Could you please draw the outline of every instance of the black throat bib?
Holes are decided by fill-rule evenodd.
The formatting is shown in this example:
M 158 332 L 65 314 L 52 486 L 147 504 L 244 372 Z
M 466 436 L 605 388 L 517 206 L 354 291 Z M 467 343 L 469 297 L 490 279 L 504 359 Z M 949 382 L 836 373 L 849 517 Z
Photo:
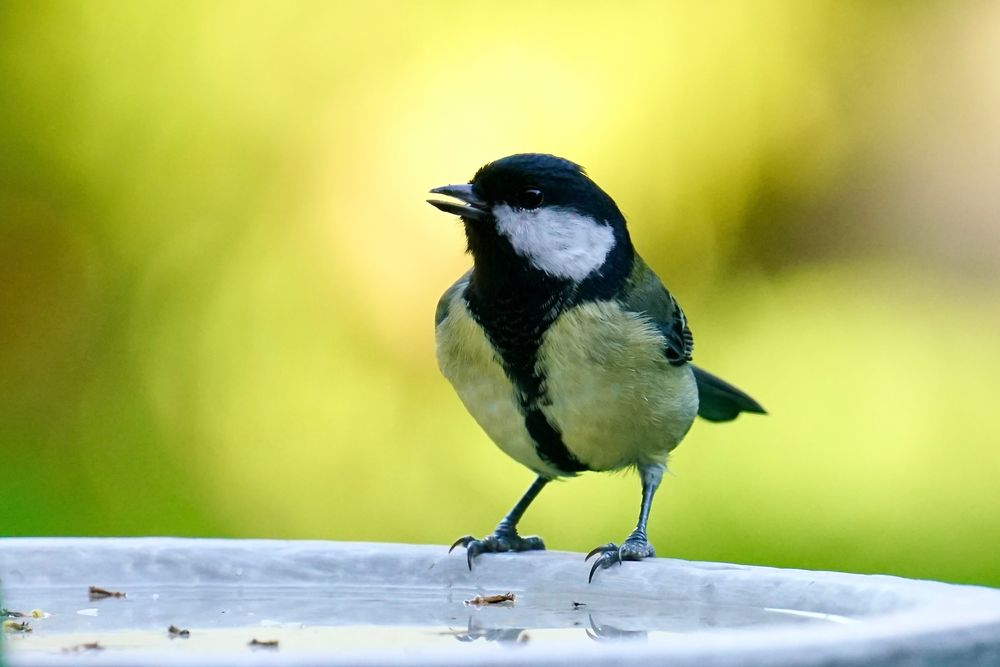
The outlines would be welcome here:
M 581 303 L 613 299 L 632 270 L 634 254 L 626 233 L 622 239 L 616 232 L 616 244 L 602 267 L 580 282 L 554 277 L 536 268 L 515 253 L 507 240 L 493 230 L 471 229 L 467 226 L 467 233 L 475 264 L 469 284 L 463 296 L 474 319 L 480 324 L 499 355 L 506 373 L 516 388 L 527 431 L 535 443 L 536 452 L 542 460 L 569 476 L 589 469 L 568 450 L 557 428 L 548 421 L 541 409 L 553 401 L 544 392 L 544 376 L 538 366 L 538 352 L 547 330 L 561 313 Z

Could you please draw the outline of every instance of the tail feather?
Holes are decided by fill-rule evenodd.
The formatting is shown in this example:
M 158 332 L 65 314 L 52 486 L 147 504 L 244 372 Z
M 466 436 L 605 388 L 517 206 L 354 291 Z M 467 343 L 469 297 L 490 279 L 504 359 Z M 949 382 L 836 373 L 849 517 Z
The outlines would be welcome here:
M 749 395 L 714 375 L 692 364 L 692 368 L 699 393 L 699 406 L 698 415 L 707 420 L 715 422 L 729 421 L 734 419 L 742 412 L 767 414 L 763 407 Z

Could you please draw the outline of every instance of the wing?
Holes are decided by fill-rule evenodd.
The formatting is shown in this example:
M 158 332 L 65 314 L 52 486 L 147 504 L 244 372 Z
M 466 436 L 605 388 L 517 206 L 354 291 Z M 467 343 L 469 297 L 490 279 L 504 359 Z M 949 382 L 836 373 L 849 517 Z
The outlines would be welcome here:
M 699 416 L 710 421 L 717 422 L 734 420 L 741 412 L 767 414 L 764 408 L 749 395 L 718 377 L 692 364 L 692 368 L 699 393 Z
M 435 328 L 446 318 L 451 303 L 454 298 L 461 296 L 468 284 L 471 273 L 471 269 L 446 290 L 439 300 L 436 310 L 435 319 Z
M 635 265 L 623 291 L 622 301 L 629 310 L 642 313 L 654 322 L 666 339 L 664 353 L 671 365 L 680 366 L 692 360 L 693 338 L 683 311 L 652 270 L 637 255 Z M 764 408 L 749 395 L 714 375 L 690 363 L 695 378 L 699 395 L 699 416 L 713 422 L 734 420 L 741 412 L 766 414 Z
M 629 310 L 645 315 L 655 324 L 666 339 L 664 353 L 671 365 L 680 366 L 691 361 L 694 344 L 693 337 L 684 314 L 677 302 L 654 273 L 640 257 L 636 256 L 632 272 L 626 282 L 621 297 L 624 306 Z

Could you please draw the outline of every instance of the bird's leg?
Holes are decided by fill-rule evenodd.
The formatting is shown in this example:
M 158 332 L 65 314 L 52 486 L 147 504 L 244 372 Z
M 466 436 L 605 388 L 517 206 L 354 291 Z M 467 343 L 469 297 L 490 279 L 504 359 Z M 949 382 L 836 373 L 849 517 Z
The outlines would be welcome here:
M 467 549 L 467 561 L 471 571 L 473 558 L 481 553 L 491 553 L 513 551 L 544 550 L 545 546 L 541 538 L 537 536 L 520 537 L 515 527 L 530 504 L 550 479 L 540 475 L 536 479 L 517 503 L 499 523 L 492 534 L 481 539 L 475 539 L 471 535 L 460 538 L 450 547 L 449 552 L 460 545 Z
M 600 554 L 592 567 L 588 581 L 592 581 L 595 572 L 599 569 L 605 569 L 616 563 L 621 563 L 627 560 L 640 560 L 644 558 L 655 556 L 655 549 L 648 543 L 646 531 L 648 519 L 652 501 L 655 493 L 661 481 L 665 467 L 662 463 L 640 467 L 640 472 L 642 484 L 642 501 L 639 516 L 636 527 L 620 546 L 610 543 L 597 547 L 586 556 L 587 561 L 596 554 Z

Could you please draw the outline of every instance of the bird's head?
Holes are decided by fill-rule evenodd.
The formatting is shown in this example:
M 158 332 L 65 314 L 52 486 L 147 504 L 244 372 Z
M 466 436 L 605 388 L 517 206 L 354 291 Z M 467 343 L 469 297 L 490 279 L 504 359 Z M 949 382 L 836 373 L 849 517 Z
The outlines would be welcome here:
M 493 272 L 540 272 L 555 280 L 578 283 L 601 276 L 609 265 L 631 260 L 632 250 L 624 218 L 613 200 L 587 176 L 579 165 L 559 157 L 543 154 L 517 154 L 500 159 L 483 166 L 468 184 L 438 187 L 430 192 L 451 197 L 460 202 L 429 200 L 438 209 L 461 217 L 477 269 Z

